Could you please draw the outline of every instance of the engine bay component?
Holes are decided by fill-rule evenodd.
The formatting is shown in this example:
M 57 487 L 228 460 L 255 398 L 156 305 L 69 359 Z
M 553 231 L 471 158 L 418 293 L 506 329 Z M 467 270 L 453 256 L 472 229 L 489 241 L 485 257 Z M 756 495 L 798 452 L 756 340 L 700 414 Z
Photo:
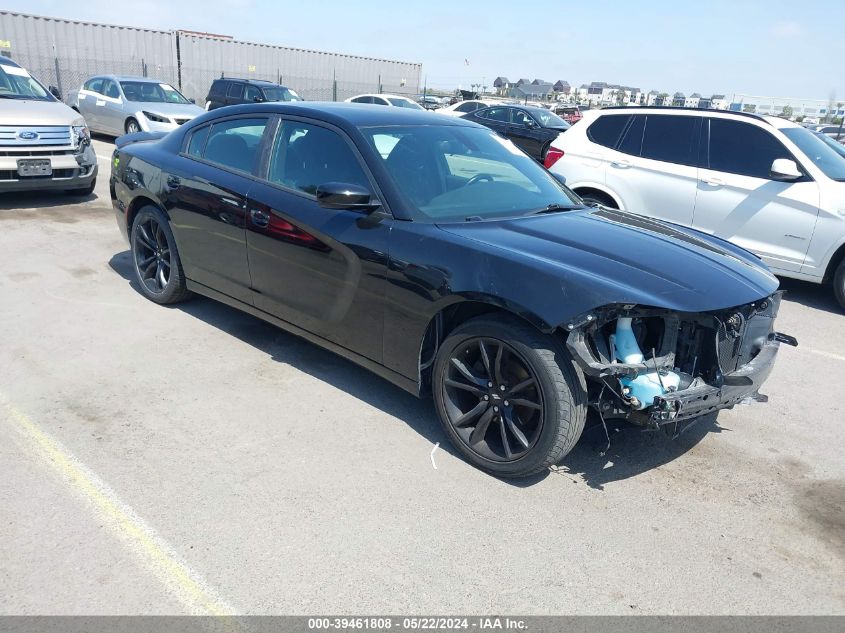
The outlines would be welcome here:
M 661 396 L 668 392 L 676 391 L 680 383 L 681 379 L 677 373 L 663 368 L 654 367 L 654 369 L 634 376 L 627 376 L 620 379 L 622 386 L 622 394 L 629 398 L 632 408 L 642 410 L 653 404 L 656 397 Z M 632 329 L 632 318 L 621 317 L 617 319 L 615 332 L 609 338 L 611 354 L 615 359 L 630 364 L 644 363 L 645 359 Z
M 590 405 L 601 413 L 602 419 L 624 419 L 635 424 L 656 428 L 670 423 L 688 420 L 744 402 L 764 400 L 757 392 L 770 373 L 780 343 L 797 345 L 795 338 L 774 331 L 774 323 L 783 292 L 777 293 L 750 304 L 712 312 L 682 313 L 664 309 L 630 305 L 612 305 L 591 311 L 588 317 L 567 321 L 566 346 L 587 378 Z

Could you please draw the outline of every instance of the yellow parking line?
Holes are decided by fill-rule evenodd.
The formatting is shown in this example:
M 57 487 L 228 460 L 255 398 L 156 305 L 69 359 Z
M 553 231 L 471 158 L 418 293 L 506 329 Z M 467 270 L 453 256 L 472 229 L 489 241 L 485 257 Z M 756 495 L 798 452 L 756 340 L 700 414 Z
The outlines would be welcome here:
M 188 609 L 193 614 L 209 614 L 219 616 L 234 615 L 234 609 L 219 598 L 199 574 L 187 566 L 173 549 L 104 483 L 92 472 L 65 449 L 62 445 L 16 408 L 1 392 L 0 403 L 7 411 L 14 427 L 31 443 L 36 455 L 55 469 L 71 486 L 74 490 L 91 503 L 99 517 L 123 538 L 138 556 L 165 585 Z

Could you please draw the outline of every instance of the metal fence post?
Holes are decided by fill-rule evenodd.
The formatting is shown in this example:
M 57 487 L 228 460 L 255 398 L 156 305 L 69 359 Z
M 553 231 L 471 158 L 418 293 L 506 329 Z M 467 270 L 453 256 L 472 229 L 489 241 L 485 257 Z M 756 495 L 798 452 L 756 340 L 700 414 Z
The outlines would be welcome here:
M 333 70 L 333 96 L 332 100 L 336 102 L 337 100 L 337 85 L 336 74 L 336 70 Z
M 56 86 L 60 95 L 64 95 L 61 77 L 59 61 L 58 57 L 54 57 L 56 78 Z

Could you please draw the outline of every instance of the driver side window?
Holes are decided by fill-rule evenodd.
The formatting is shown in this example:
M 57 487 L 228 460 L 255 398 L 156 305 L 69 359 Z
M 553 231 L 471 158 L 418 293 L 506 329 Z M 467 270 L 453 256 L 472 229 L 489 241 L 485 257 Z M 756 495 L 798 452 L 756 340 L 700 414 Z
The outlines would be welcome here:
M 524 126 L 529 125 L 529 121 L 534 121 L 525 111 L 519 110 L 513 110 L 513 124 L 520 125 Z
M 283 121 L 272 151 L 269 175 L 269 181 L 307 194 L 314 195 L 318 186 L 330 182 L 337 182 L 357 185 L 371 191 L 370 183 L 349 144 L 335 131 L 315 125 L 293 121 Z

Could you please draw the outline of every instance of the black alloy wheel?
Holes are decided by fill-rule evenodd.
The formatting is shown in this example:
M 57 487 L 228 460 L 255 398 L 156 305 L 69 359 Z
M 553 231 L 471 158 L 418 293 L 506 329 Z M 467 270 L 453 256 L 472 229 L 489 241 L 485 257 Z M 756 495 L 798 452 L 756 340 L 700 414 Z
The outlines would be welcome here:
M 432 372 L 432 387 L 437 413 L 444 430 L 452 442 L 471 464 L 496 476 L 517 477 L 540 473 L 559 461 L 574 447 L 582 432 L 586 416 L 586 381 L 556 336 L 541 332 L 520 318 L 503 312 L 475 317 L 455 327 L 440 345 Z
M 136 271 L 141 282 L 149 292 L 159 295 L 165 291 L 169 282 L 172 269 L 170 249 L 166 238 L 156 217 L 149 217 L 137 224 L 137 228 L 134 232 L 134 241 L 133 248 Z
M 543 426 L 543 397 L 539 383 L 527 362 L 506 342 L 492 338 L 478 337 L 466 341 L 450 355 L 448 374 L 445 380 L 445 402 L 447 416 L 456 433 L 469 449 L 492 461 L 512 461 L 525 455 L 537 441 Z
M 167 217 L 158 207 L 146 206 L 139 211 L 131 227 L 130 238 L 134 272 L 142 293 L 156 303 L 167 304 L 179 302 L 189 297 L 191 293 L 187 290 L 185 277 Z

